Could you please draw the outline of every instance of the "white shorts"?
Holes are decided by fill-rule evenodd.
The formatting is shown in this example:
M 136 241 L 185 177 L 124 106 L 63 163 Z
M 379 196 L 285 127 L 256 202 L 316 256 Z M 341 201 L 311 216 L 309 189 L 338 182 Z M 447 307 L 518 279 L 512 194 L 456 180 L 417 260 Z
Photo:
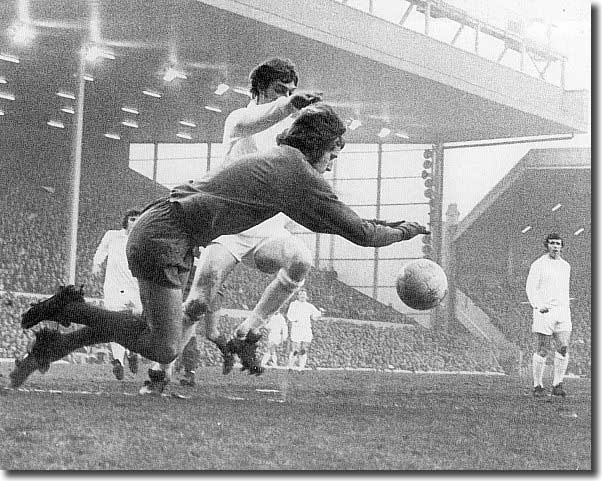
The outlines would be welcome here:
M 570 313 L 570 310 L 560 307 L 551 307 L 547 313 L 541 313 L 536 309 L 533 310 L 533 317 L 532 332 L 547 335 L 551 335 L 558 332 L 572 332 L 572 325 Z
M 236 260 L 252 268 L 258 268 L 255 264 L 255 254 L 267 243 L 278 239 L 294 237 L 289 231 L 283 228 L 280 232 L 274 232 L 268 237 L 262 237 L 250 236 L 243 233 L 232 235 L 227 235 L 221 236 L 212 241 L 223 246 L 234 256 Z
M 238 262 L 242 262 L 252 268 L 256 268 L 255 261 L 255 255 L 257 251 L 263 247 L 266 243 L 277 239 L 293 237 L 290 231 L 286 230 L 286 225 L 291 221 L 284 213 L 279 213 L 274 216 L 247 230 L 234 235 L 224 235 L 217 238 L 212 242 L 224 246 L 235 258 Z
M 313 335 L 311 327 L 306 325 L 302 325 L 298 326 L 297 323 L 293 323 L 291 328 L 290 337 L 291 341 L 298 343 L 302 342 L 309 343 L 313 340 Z
M 106 309 L 117 311 L 130 310 L 135 313 L 140 314 L 142 311 L 142 307 L 140 297 L 138 291 L 129 291 L 125 290 L 119 291 L 114 291 L 113 290 L 104 293 L 103 303 Z
M 282 336 L 278 336 L 272 337 L 273 336 L 268 336 L 267 341 L 268 345 L 272 345 L 277 346 L 281 345 L 284 341 L 285 339 L 282 338 Z

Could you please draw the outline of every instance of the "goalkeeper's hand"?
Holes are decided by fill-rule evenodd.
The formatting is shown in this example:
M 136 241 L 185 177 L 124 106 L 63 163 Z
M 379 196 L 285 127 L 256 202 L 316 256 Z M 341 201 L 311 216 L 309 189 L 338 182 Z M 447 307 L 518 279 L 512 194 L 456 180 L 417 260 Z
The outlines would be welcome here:
M 405 232 L 406 233 L 405 240 L 411 239 L 417 235 L 429 235 L 431 232 L 425 227 L 415 222 L 401 221 L 396 222 L 386 222 L 385 225 Z

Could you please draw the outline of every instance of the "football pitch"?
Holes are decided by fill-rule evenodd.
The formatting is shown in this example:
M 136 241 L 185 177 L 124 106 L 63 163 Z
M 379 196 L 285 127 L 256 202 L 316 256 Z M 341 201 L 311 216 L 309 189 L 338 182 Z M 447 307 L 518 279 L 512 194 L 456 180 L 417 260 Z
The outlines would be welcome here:
M 17 391 L 7 389 L 12 363 L 0 363 L 0 470 L 209 470 L 213 471 L 264 470 L 338 470 L 402 470 L 407 471 L 470 470 L 500 471 L 525 470 L 591 470 L 591 383 L 589 379 L 568 379 L 564 382 L 569 395 L 566 399 L 533 399 L 529 379 L 503 376 L 347 371 L 305 371 L 269 370 L 260 378 L 237 371 L 225 377 L 218 368 L 199 368 L 196 387 L 184 387 L 172 382 L 161 397 L 136 395 L 146 376 L 145 368 L 135 376 L 129 372 L 121 383 L 113 378 L 110 365 L 53 364 L 47 375 L 36 373 Z

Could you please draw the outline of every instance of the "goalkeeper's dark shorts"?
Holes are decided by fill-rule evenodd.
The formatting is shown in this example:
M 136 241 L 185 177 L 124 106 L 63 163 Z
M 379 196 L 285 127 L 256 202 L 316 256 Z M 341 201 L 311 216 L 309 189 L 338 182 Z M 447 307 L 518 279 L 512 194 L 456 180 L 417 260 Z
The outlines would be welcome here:
M 179 218 L 179 204 L 171 202 L 167 198 L 159 201 L 143 212 L 134 225 L 128 237 L 126 251 L 129 267 L 134 277 L 149 280 L 166 288 L 182 289 L 186 287 L 188 279 L 193 263 L 193 241 Z

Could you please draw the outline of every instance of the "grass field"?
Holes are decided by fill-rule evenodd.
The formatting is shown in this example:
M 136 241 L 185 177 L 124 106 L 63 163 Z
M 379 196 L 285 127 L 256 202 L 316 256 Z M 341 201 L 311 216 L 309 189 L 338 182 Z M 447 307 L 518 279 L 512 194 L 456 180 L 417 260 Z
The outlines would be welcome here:
M 0 470 L 418 470 L 591 470 L 591 388 L 589 379 L 569 379 L 565 382 L 569 395 L 565 400 L 533 400 L 528 379 L 500 376 L 339 371 L 303 371 L 270 370 L 260 378 L 236 372 L 226 377 L 216 368 L 203 368 L 197 374 L 198 385 L 192 388 L 171 384 L 164 397 L 136 396 L 146 373 L 128 374 L 122 383 L 113 378 L 110 365 L 54 364 L 46 375 L 35 373 L 18 392 L 6 388 L 12 364 L 2 363 L 0 367 Z

